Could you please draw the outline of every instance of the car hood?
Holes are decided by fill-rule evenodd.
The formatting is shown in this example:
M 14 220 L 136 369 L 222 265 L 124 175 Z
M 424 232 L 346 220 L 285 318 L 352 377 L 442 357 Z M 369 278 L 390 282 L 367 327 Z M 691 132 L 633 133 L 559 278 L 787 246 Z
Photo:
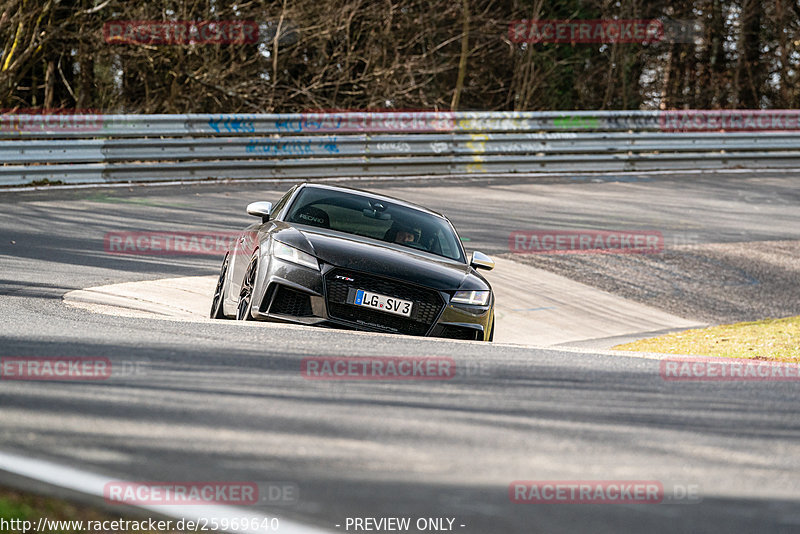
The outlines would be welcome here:
M 392 278 L 445 291 L 460 289 L 475 290 L 490 289 L 489 284 L 468 265 L 404 247 L 367 238 L 323 229 L 298 228 L 283 224 L 276 227 L 273 237 L 280 241 L 310 253 L 326 263 L 339 267 Z

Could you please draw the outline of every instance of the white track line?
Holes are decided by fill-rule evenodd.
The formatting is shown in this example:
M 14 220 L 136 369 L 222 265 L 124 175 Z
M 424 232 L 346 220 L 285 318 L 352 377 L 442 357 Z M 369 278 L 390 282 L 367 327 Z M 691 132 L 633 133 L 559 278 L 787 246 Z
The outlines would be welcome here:
M 44 460 L 35 459 L 10 453 L 0 452 L 0 470 L 55 486 L 104 499 L 104 486 L 110 482 L 120 483 L 125 481 L 113 479 L 94 473 Z M 214 518 L 220 521 L 246 518 L 250 520 L 255 519 L 260 524 L 264 519 L 277 517 L 275 514 L 266 515 L 243 508 L 220 505 L 135 505 L 135 507 L 175 518 L 196 521 L 200 519 Z M 320 529 L 278 517 L 280 526 L 277 530 L 280 534 L 324 534 L 332 531 Z M 240 529 L 232 532 L 241 533 L 263 534 L 266 530 Z

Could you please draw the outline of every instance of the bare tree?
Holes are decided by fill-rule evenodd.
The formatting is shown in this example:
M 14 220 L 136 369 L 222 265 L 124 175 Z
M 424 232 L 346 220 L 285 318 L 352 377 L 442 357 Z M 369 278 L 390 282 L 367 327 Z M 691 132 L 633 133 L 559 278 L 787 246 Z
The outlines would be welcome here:
M 631 109 L 660 105 L 665 108 L 796 107 L 800 102 L 800 27 L 800 8 L 794 0 L 778 0 L 773 4 L 750 0 L 677 0 L 668 5 L 607 0 L 463 0 L 459 2 L 430 0 L 248 0 L 227 4 L 214 0 L 161 0 L 155 3 L 136 3 L 119 0 L 0 0 L 0 108 L 88 108 L 111 112 L 158 113 L 209 112 L 289 112 L 330 109 L 542 110 L 551 109 Z M 654 43 L 526 43 L 510 38 L 509 23 L 525 19 L 589 20 L 630 19 L 685 20 L 701 28 L 696 40 Z M 134 21 L 254 21 L 259 25 L 257 42 L 163 44 L 143 38 L 133 43 L 110 39 L 102 32 L 107 22 Z

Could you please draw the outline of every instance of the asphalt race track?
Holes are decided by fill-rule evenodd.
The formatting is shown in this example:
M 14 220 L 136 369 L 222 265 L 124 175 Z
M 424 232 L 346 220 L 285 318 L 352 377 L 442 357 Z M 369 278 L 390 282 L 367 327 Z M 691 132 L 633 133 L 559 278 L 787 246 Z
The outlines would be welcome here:
M 61 300 L 67 291 L 106 284 L 216 273 L 220 258 L 212 256 L 124 256 L 105 253 L 102 240 L 107 231 L 230 231 L 250 223 L 243 206 L 253 200 L 276 200 L 288 184 L 206 184 L 185 186 L 61 190 L 0 194 L 0 357 L 106 357 L 116 364 L 139 362 L 139 373 L 91 383 L 0 381 L 0 451 L 47 459 L 128 480 L 192 481 L 205 480 L 289 481 L 300 489 L 297 503 L 262 510 L 340 533 L 348 517 L 454 517 L 454 531 L 467 533 L 646 532 L 800 532 L 800 385 L 797 381 L 739 382 L 671 382 L 661 378 L 658 358 L 622 356 L 604 352 L 432 340 L 267 324 L 208 323 L 112 316 L 68 307 Z M 469 248 L 492 254 L 507 253 L 510 231 L 540 227 L 658 228 L 668 241 L 689 234 L 701 243 L 800 239 L 800 173 L 617 175 L 531 180 L 512 179 L 358 183 L 362 187 L 416 201 L 449 215 Z M 658 480 L 670 496 L 680 488 L 695 487 L 700 501 L 652 504 L 515 504 L 509 500 L 509 485 L 516 480 Z M 456 362 L 456 377 L 439 381 L 315 381 L 301 377 L 301 359 L 314 356 L 452 357 Z

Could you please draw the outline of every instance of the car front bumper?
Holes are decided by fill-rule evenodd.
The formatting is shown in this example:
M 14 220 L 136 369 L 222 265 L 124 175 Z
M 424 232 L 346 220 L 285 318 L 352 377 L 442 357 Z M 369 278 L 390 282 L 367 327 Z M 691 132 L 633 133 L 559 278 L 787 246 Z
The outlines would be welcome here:
M 493 319 L 494 295 L 486 306 L 474 306 L 449 303 L 452 292 L 440 291 L 404 281 L 385 278 L 324 264 L 317 270 L 275 258 L 265 257 L 256 282 L 252 304 L 252 316 L 260 320 L 277 321 L 388 333 L 484 341 L 489 340 Z M 362 289 L 415 302 L 411 319 L 357 306 L 347 300 L 352 297 L 351 289 Z

